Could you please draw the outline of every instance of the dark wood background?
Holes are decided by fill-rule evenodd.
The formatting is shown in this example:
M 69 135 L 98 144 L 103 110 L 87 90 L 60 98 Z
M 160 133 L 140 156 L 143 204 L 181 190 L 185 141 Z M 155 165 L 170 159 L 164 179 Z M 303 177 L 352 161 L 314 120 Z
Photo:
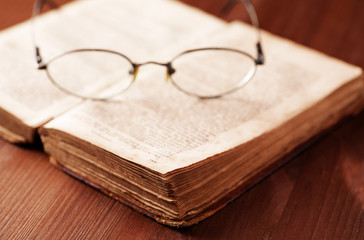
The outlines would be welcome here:
M 0 239 L 101 239 L 287 239 L 364 239 L 364 111 L 361 114 L 342 123 L 289 162 L 238 198 L 215 215 L 192 227 L 181 229 L 174 229 L 163 226 L 57 170 L 48 163 L 47 156 L 39 150 L 16 146 L 0 140 Z M 262 28 L 351 63 L 364 67 L 364 0 L 253 0 L 260 18 Z M 30 15 L 33 0 L 0 0 L 0 30 L 27 19 Z M 228 20 L 246 18 L 240 16 L 237 8 L 233 9 L 228 15 L 222 16 L 220 10 L 224 4 L 224 0 L 182 0 Z

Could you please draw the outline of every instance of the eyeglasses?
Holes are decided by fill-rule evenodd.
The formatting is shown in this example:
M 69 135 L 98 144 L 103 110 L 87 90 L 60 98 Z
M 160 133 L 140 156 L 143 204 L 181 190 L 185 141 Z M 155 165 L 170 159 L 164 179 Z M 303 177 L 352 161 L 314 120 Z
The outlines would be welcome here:
M 200 98 L 217 98 L 233 92 L 239 89 L 250 81 L 256 72 L 257 66 L 264 64 L 264 56 L 261 45 L 261 39 L 256 11 L 249 0 L 231 0 L 225 8 L 232 7 L 235 3 L 240 2 L 244 4 L 251 21 L 257 32 L 257 39 L 256 46 L 257 54 L 256 58 L 245 52 L 236 49 L 217 47 L 200 48 L 184 51 L 173 58 L 168 62 L 149 61 L 141 63 L 134 62 L 124 54 L 109 49 L 77 49 L 65 52 L 47 61 L 43 60 L 39 46 L 36 41 L 34 26 L 35 18 L 39 15 L 44 4 L 55 5 L 49 0 L 38 0 L 34 5 L 32 19 L 32 34 L 35 51 L 35 55 L 39 70 L 45 70 L 49 79 L 60 89 L 69 94 L 85 99 L 104 100 L 109 99 L 127 90 L 136 79 L 141 66 L 152 64 L 165 67 L 167 76 L 175 87 L 188 95 Z M 239 67 L 227 72 L 228 67 L 231 63 Z

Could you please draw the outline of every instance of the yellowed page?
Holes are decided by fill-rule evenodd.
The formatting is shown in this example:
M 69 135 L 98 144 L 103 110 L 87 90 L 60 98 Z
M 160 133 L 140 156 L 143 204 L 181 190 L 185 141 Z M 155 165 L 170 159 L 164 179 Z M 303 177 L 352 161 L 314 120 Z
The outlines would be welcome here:
M 36 68 L 34 52 L 30 39 L 30 24 L 23 24 L 5 31 L 1 33 L 0 42 L 0 107 L 11 114 L 20 119 L 27 125 L 33 127 L 39 126 L 81 101 L 63 93 L 48 80 L 44 72 L 40 72 Z
M 185 95 L 164 81 L 164 69 L 158 69 L 154 66 L 148 66 L 141 70 L 137 82 L 123 95 L 110 102 L 88 102 L 46 125 L 46 128 L 55 128 L 69 133 L 90 142 L 126 159 L 163 173 L 184 167 L 233 148 L 245 142 L 249 141 L 278 126 L 324 98 L 338 88 L 361 74 L 361 69 L 264 32 L 263 41 L 267 64 L 259 67 L 254 78 L 248 85 L 234 93 L 219 99 L 201 100 Z M 209 45 L 227 46 L 254 52 L 254 29 L 241 23 L 234 23 L 219 33 L 197 41 L 196 46 L 200 46 L 204 42 Z M 231 63 L 231 72 L 237 66 Z
M 225 25 L 222 21 L 175 1 L 163 0 L 135 0 L 131 1 L 125 0 L 82 0 L 73 2 L 41 16 L 35 22 L 35 36 L 45 62 L 66 51 L 78 48 L 103 48 L 121 52 L 137 62 L 146 61 L 152 58 L 155 59 L 166 46 L 194 38 L 212 31 Z M 16 117 L 31 127 L 37 127 L 62 113 L 83 101 L 62 92 L 51 83 L 47 77 L 45 72 L 37 70 L 31 38 L 31 28 L 30 23 L 26 22 L 10 29 L 3 31 L 0 38 L 0 107 Z M 188 21 L 185 20 L 188 14 Z

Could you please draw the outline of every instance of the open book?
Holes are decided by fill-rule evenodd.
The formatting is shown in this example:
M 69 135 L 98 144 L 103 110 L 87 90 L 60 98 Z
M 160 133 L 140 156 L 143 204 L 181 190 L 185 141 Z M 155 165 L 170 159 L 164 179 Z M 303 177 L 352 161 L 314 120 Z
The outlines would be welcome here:
M 165 81 L 165 72 L 154 66 L 146 66 L 141 69 L 137 80 L 128 91 L 108 101 L 97 101 L 83 100 L 66 94 L 51 84 L 44 72 L 38 71 L 34 68 L 32 44 L 23 40 L 30 38 L 28 22 L 1 32 L 0 40 L 0 135 L 11 142 L 32 143 L 38 138 L 38 128 L 46 152 L 50 155 L 51 163 L 79 179 L 164 224 L 172 226 L 188 226 L 204 219 L 220 209 L 239 193 L 280 164 L 283 157 L 313 137 L 332 126 L 346 116 L 358 113 L 363 107 L 364 82 L 361 69 L 276 36 L 266 32 L 261 32 L 267 63 L 258 69 L 254 79 L 242 89 L 221 98 L 204 100 L 185 95 Z M 164 61 L 187 49 L 202 47 L 233 47 L 255 54 L 255 29 L 249 25 L 238 22 L 226 23 L 198 10 L 170 0 L 137 1 L 113 0 L 84 0 L 69 4 L 56 11 L 42 15 L 38 21 L 39 42 L 44 46 L 43 56 L 47 59 L 67 49 L 93 47 L 113 49 L 126 54 L 138 62 L 153 60 Z M 228 64 L 230 72 L 239 67 L 233 63 Z

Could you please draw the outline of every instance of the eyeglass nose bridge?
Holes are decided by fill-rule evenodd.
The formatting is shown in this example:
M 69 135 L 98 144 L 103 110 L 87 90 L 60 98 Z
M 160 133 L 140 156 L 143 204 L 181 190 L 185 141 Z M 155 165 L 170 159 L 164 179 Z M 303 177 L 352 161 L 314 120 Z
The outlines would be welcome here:
M 149 61 L 147 62 L 142 63 L 136 64 L 138 63 L 133 64 L 133 69 L 128 72 L 131 74 L 133 74 L 133 82 L 135 81 L 138 73 L 141 66 L 152 64 L 155 65 L 162 66 L 166 67 L 166 80 L 167 82 L 170 78 L 176 71 L 173 67 L 171 62 L 164 63 L 153 61 Z

